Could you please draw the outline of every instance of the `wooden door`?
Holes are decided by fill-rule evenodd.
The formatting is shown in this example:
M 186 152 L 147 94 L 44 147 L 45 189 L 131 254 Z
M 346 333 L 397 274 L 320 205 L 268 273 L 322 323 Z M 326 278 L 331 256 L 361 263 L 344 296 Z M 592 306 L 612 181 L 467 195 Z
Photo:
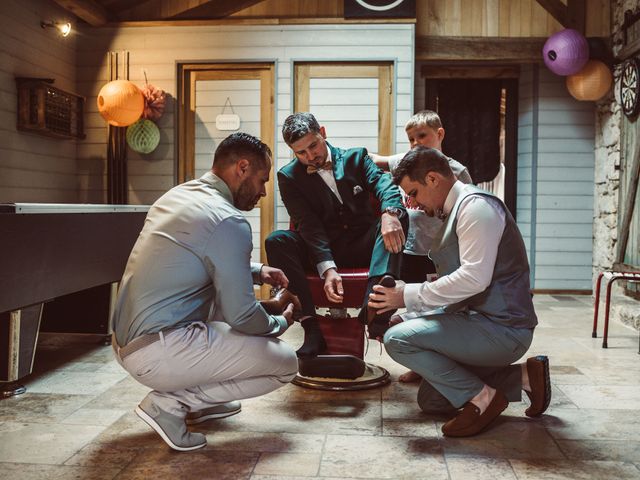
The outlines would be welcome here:
M 393 115 L 394 109 L 393 62 L 332 62 L 303 62 L 295 64 L 295 80 L 294 111 L 299 112 L 308 111 L 314 114 L 320 124 L 326 126 L 329 143 L 342 148 L 364 147 L 373 152 L 387 155 L 393 153 Z
M 219 142 L 235 131 L 229 130 L 219 130 L 216 126 L 216 117 L 221 114 L 236 113 L 240 118 L 240 125 L 238 130 L 258 137 L 274 151 L 274 123 L 275 119 L 274 98 L 274 64 L 248 63 L 244 64 L 179 64 L 179 110 L 177 178 L 179 183 L 198 178 L 211 169 L 214 152 Z M 266 187 L 268 193 L 252 211 L 244 212 L 251 226 L 253 237 L 253 249 L 251 261 L 266 263 L 266 254 L 263 247 L 265 238 L 274 229 L 274 162 L 272 162 L 271 178 Z

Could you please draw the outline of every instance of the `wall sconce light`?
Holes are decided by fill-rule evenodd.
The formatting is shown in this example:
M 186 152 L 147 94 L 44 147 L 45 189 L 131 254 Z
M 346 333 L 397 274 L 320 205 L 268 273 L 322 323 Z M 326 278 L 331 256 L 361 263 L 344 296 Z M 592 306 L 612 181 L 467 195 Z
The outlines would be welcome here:
M 63 37 L 67 37 L 71 31 L 71 25 L 69 22 L 63 23 L 52 21 L 49 22 L 41 21 L 41 26 L 43 29 L 48 28 L 54 28 L 59 31 L 59 32 Z

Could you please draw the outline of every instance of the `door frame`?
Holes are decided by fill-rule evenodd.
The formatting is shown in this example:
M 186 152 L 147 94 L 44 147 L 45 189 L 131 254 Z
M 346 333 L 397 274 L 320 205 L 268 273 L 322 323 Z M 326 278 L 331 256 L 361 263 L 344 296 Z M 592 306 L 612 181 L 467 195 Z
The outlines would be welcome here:
M 505 174 L 505 183 L 504 202 L 514 218 L 516 218 L 517 198 L 517 181 L 518 107 L 518 80 L 521 68 L 517 65 L 498 65 L 447 63 L 430 62 L 422 65 L 421 70 L 421 76 L 424 80 L 425 90 L 425 108 L 438 112 L 437 97 L 437 80 L 444 79 L 460 79 L 470 80 L 483 79 L 500 79 L 506 94 L 505 126 L 505 143 L 504 148 L 506 176 Z M 443 125 L 446 133 L 447 125 Z
M 308 62 L 304 61 L 294 63 L 294 112 L 309 112 L 310 78 L 378 78 L 378 154 L 389 155 L 393 153 L 393 145 L 395 125 L 394 118 L 394 70 L 395 66 L 393 61 L 376 62 L 366 61 L 342 62 L 320 61 Z
M 272 156 L 270 180 L 266 185 L 266 196 L 260 200 L 260 220 L 261 262 L 266 263 L 266 253 L 263 247 L 266 236 L 274 230 L 274 198 L 275 152 L 274 147 L 275 125 L 275 64 L 266 62 L 254 63 L 224 63 L 209 62 L 205 63 L 178 63 L 178 115 L 176 132 L 177 156 L 175 176 L 178 184 L 193 179 L 195 175 L 195 85 L 198 80 L 260 79 L 260 108 L 261 112 L 260 125 L 260 139 L 272 150 Z

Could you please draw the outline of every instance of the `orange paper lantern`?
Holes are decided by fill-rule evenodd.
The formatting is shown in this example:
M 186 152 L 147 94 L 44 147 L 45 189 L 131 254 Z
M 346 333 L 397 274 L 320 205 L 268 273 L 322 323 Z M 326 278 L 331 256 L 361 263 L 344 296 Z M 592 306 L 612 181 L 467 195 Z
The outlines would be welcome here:
M 134 84 L 127 80 L 116 80 L 110 82 L 103 86 L 98 95 L 97 100 L 98 109 L 103 118 L 111 125 L 119 127 L 126 127 L 136 122 L 140 117 L 144 108 L 144 98 L 139 88 Z
M 610 90 L 612 82 L 612 75 L 608 67 L 603 62 L 596 60 L 590 60 L 579 72 L 566 78 L 566 85 L 569 92 L 576 99 L 582 101 L 595 101 L 600 99 Z

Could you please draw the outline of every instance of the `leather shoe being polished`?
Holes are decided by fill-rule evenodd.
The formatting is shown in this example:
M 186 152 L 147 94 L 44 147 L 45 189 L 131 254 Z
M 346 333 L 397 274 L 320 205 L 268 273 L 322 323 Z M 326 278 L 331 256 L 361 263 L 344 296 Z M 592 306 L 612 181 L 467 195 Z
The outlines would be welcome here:
M 500 415 L 508 407 L 508 399 L 497 389 L 494 397 L 484 412 L 480 414 L 480 408 L 471 402 L 467 402 L 457 416 L 445 423 L 442 428 L 443 435 L 451 437 L 463 437 L 472 436 L 478 434 Z
M 531 392 L 525 391 L 531 402 L 530 406 L 524 413 L 530 417 L 536 417 L 542 415 L 549 406 L 551 398 L 551 388 L 548 356 L 540 356 L 531 357 L 527 359 L 526 365 Z
M 371 325 L 374 322 L 375 318 L 378 314 L 378 309 L 367 305 L 367 314 L 366 318 L 367 322 L 367 325 Z M 377 285 L 381 285 L 385 287 L 394 287 L 396 284 L 395 279 L 389 275 L 384 275 Z
M 260 303 L 267 313 L 271 315 L 280 315 L 285 310 L 289 303 L 293 303 L 294 307 L 294 315 L 300 312 L 302 308 L 298 297 L 285 288 L 282 288 L 275 293 L 275 295 L 268 300 L 262 301 Z

